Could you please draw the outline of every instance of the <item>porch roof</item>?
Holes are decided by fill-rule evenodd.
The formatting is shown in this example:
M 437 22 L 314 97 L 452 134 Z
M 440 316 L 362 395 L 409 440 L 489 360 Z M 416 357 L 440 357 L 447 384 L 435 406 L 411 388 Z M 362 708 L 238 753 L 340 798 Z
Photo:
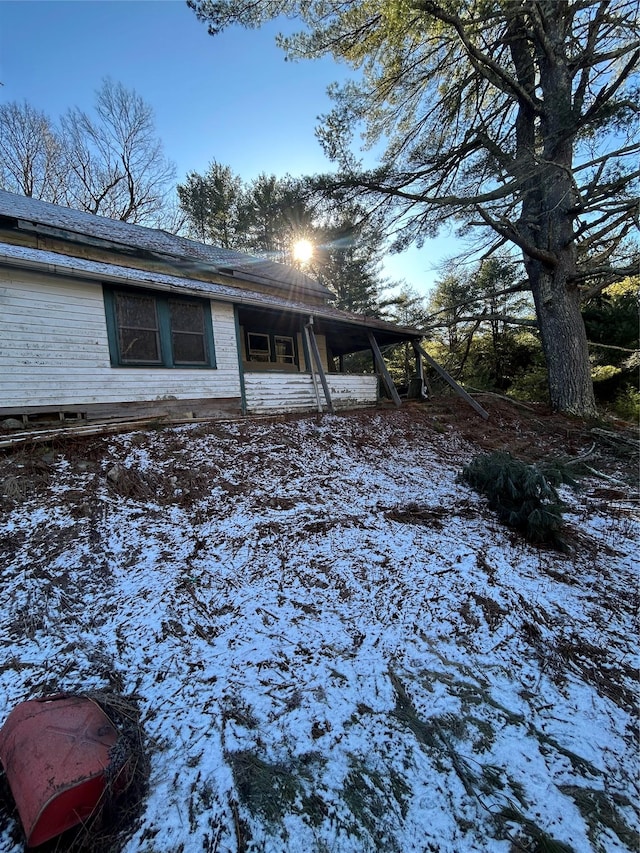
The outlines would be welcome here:
M 310 308 L 306 306 L 284 303 L 278 307 L 271 305 L 252 305 L 242 303 L 239 313 L 241 322 L 252 326 L 256 329 L 260 326 L 268 328 L 292 331 L 295 327 L 312 320 L 316 334 L 325 335 L 333 355 L 337 356 L 370 349 L 368 333 L 372 332 L 381 347 L 403 341 L 421 339 L 424 333 L 414 328 L 398 326 L 392 323 L 372 317 L 345 312 L 330 307 Z
M 0 265 L 43 272 L 56 276 L 72 277 L 90 281 L 120 284 L 126 286 L 173 292 L 198 296 L 249 308 L 268 319 L 285 314 L 298 316 L 302 320 L 313 317 L 318 332 L 332 335 L 332 350 L 336 355 L 368 348 L 367 330 L 372 331 L 381 346 L 422 337 L 422 331 L 409 327 L 402 327 L 384 320 L 346 312 L 328 305 L 312 305 L 240 287 L 164 274 L 69 256 L 63 254 L 0 242 Z

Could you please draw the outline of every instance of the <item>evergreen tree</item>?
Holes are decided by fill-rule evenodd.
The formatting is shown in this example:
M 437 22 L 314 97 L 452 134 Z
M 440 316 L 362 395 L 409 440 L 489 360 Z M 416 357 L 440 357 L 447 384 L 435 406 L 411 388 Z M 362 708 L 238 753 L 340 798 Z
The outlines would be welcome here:
M 513 332 L 514 326 L 528 324 L 534 313 L 529 294 L 522 293 L 515 266 L 511 260 L 500 256 L 496 256 L 482 262 L 474 278 L 473 285 L 480 298 L 480 315 L 482 319 L 480 329 L 489 339 L 490 344 L 484 359 L 485 367 L 493 387 L 502 390 L 507 390 L 516 367 L 510 362 L 516 351 Z
M 474 315 L 481 313 L 480 300 L 474 291 L 472 277 L 451 270 L 437 281 L 428 303 L 431 316 L 430 327 L 444 330 L 446 337 L 446 343 L 452 355 L 457 355 L 462 347 L 467 343 L 477 329 L 479 321 Z
M 385 317 L 401 326 L 419 329 L 425 329 L 429 323 L 430 313 L 426 297 L 422 296 L 414 289 L 402 283 L 398 292 L 382 300 L 381 307 Z M 412 343 L 404 342 L 391 348 L 385 352 L 385 357 L 389 370 L 397 385 L 409 387 L 411 380 L 416 376 L 417 368 L 416 355 Z
M 206 178 L 194 171 L 187 174 L 186 183 L 177 185 L 177 190 L 180 206 L 186 216 L 186 226 L 189 236 L 205 244 L 209 239 L 209 223 L 211 211 L 211 196 Z
M 599 402 L 609 406 L 623 417 L 637 421 L 640 410 L 640 395 L 638 391 L 638 371 L 640 367 L 640 276 L 632 276 L 612 285 L 592 297 L 585 306 L 583 313 L 592 354 L 592 366 L 595 382 L 595 390 Z
M 187 217 L 188 229 L 191 236 L 198 240 L 225 248 L 238 248 L 242 246 L 244 237 L 239 225 L 239 212 L 242 201 L 242 181 L 230 168 L 213 160 L 204 175 L 194 172 L 187 174 L 186 184 L 178 185 L 177 190 L 181 206 Z
M 294 247 L 300 239 L 307 239 L 313 247 L 312 256 L 306 264 L 299 264 L 303 271 L 316 278 L 336 295 L 336 306 L 342 310 L 371 315 L 380 314 L 380 296 L 386 285 L 381 275 L 382 235 L 356 206 L 329 204 L 315 192 L 313 179 L 262 174 L 250 182 L 244 182 L 227 167 L 214 161 L 204 175 L 192 172 L 178 189 L 181 206 L 187 216 L 189 232 L 194 238 L 217 245 L 267 256 L 282 263 L 294 264 Z
M 530 344 L 523 348 L 521 335 L 516 331 L 519 326 L 535 327 L 534 312 L 529 293 L 522 291 L 515 264 L 506 256 L 497 256 L 479 263 L 474 270 L 461 273 L 453 267 L 438 281 L 429 301 L 430 317 L 426 325 L 434 339 L 446 346 L 446 356 L 439 351 L 433 355 L 442 357 L 456 378 L 465 378 L 477 385 L 503 390 L 509 388 L 515 374 L 523 369 L 522 358 L 530 349 Z
M 342 310 L 378 317 L 381 311 L 381 294 L 387 285 L 381 274 L 381 263 L 382 239 L 376 229 L 362 219 L 361 212 L 354 208 L 343 211 L 326 225 L 319 225 L 311 234 L 317 247 L 310 267 L 312 272 L 336 295 L 335 305 Z
M 244 233 L 247 247 L 253 252 L 269 255 L 282 262 L 290 262 L 292 258 L 292 247 L 297 240 L 307 236 L 313 222 L 313 209 L 309 205 L 305 180 L 297 180 L 289 176 L 281 178 L 263 173 L 245 187 L 239 213 L 240 222 L 239 227 Z

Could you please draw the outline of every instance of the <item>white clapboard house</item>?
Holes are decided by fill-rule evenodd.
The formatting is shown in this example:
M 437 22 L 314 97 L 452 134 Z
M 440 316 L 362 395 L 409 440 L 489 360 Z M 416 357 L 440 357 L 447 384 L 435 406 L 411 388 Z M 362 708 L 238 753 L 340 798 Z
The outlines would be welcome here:
M 345 313 L 331 306 L 331 291 L 301 271 L 279 263 L 199 243 L 161 231 L 96 216 L 0 190 L 0 418 L 104 420 L 127 417 L 210 417 L 335 409 L 372 405 L 378 401 L 380 375 L 389 384 L 380 350 L 389 344 L 420 339 L 420 332 L 368 317 Z M 356 375 L 341 372 L 345 354 L 372 349 L 377 372 Z M 387 393 L 399 403 L 392 386 Z

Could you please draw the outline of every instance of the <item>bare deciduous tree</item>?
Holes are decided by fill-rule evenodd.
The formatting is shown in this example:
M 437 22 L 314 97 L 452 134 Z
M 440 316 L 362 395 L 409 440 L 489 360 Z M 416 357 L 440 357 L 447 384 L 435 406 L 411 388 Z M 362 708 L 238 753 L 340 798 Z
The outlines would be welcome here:
M 0 106 L 0 180 L 2 187 L 10 191 L 54 202 L 62 201 L 64 191 L 61 143 L 57 132 L 46 114 L 37 110 L 26 102 L 21 103 L 11 102 Z
M 163 217 L 176 169 L 164 156 L 161 142 L 156 136 L 152 109 L 136 92 L 107 79 L 97 93 L 94 115 L 75 107 L 68 109 L 57 128 L 46 115 L 27 103 L 10 103 L 0 106 L 0 185 L 5 189 L 97 214 L 134 223 L 154 223 Z
M 107 78 L 96 95 L 95 118 L 77 107 L 70 109 L 62 119 L 63 148 L 68 168 L 67 200 L 69 205 L 93 213 L 135 223 L 148 221 L 160 213 L 166 201 L 167 190 L 175 174 L 174 166 L 165 159 L 160 141 L 155 134 L 152 108 L 135 92 Z

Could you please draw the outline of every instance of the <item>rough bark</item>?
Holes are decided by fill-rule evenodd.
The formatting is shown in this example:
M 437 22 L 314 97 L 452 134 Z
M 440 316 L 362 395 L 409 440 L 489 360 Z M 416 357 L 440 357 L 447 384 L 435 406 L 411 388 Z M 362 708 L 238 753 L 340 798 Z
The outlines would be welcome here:
M 532 291 L 547 365 L 550 402 L 555 410 L 582 416 L 595 416 L 596 412 L 586 333 L 580 309 L 580 293 L 575 283 L 577 272 L 577 250 L 574 233 L 578 195 L 572 173 L 576 130 L 572 99 L 572 85 L 565 45 L 564 18 L 559 7 L 553 10 L 547 2 L 546 41 L 538 47 L 539 88 L 543 96 L 543 107 L 537 118 L 527 102 L 521 102 L 516 127 L 518 135 L 518 159 L 530 177 L 523 199 L 519 228 L 524 244 L 535 248 L 533 252 L 523 252 L 525 266 Z M 532 60 L 515 40 L 512 53 L 520 81 L 532 96 L 537 86 L 531 75 Z M 542 260 L 543 255 L 552 260 Z
M 547 364 L 549 389 L 551 405 L 555 410 L 584 417 L 596 416 L 596 408 L 590 372 L 589 354 L 586 333 L 580 310 L 580 295 L 578 290 L 567 285 L 563 269 L 545 270 L 540 263 L 528 261 L 529 276 L 532 287 L 543 348 Z

